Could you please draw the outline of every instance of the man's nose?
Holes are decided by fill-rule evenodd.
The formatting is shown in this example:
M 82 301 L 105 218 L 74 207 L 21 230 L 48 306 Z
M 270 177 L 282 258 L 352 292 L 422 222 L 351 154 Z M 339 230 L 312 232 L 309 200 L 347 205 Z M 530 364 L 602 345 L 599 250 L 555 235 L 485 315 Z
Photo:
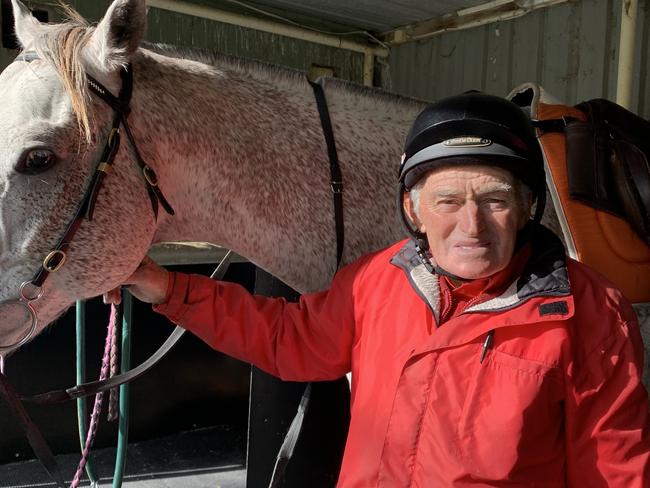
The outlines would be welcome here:
M 460 220 L 459 225 L 462 232 L 469 236 L 475 236 L 480 234 L 485 228 L 485 219 L 479 206 L 474 201 L 468 200 L 460 211 Z

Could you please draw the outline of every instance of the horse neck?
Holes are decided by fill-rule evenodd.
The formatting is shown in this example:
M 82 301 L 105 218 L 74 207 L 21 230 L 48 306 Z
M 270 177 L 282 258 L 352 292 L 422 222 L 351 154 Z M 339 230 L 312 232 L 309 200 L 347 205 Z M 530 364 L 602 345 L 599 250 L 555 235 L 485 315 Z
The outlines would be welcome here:
M 161 186 L 177 212 L 175 217 L 162 216 L 154 241 L 205 241 L 231 248 L 302 291 L 324 287 L 335 269 L 335 241 L 327 150 L 312 90 L 303 76 L 263 68 L 246 73 L 143 52 L 134 62 L 135 78 L 132 118 L 135 136 L 145 157 L 158 172 Z M 384 107 L 386 121 L 378 123 L 373 103 L 360 107 L 358 97 L 343 93 L 330 99 L 339 153 L 345 174 L 345 160 L 357 165 L 348 171 L 346 193 L 349 202 L 366 199 L 368 190 L 373 191 L 373 209 L 382 217 L 361 215 L 356 205 L 346 205 L 346 224 L 347 260 L 392 241 L 400 233 L 388 230 L 394 222 L 392 184 L 405 129 L 419 105 L 412 104 L 398 109 L 401 104 Z M 384 227 L 379 232 L 367 225 Z M 369 189 L 367 181 L 379 187 Z
M 283 147 L 283 141 L 276 134 L 291 134 L 298 130 L 286 116 L 287 110 L 294 110 L 296 117 L 308 105 L 306 83 L 296 80 L 273 85 L 223 69 L 187 60 L 166 57 L 144 52 L 134 64 L 135 78 L 132 117 L 134 134 L 146 158 L 158 173 L 162 187 L 177 211 L 177 217 L 163 220 L 155 240 L 200 240 L 224 244 L 231 232 L 222 225 L 230 223 L 232 211 L 237 215 L 237 206 L 263 186 L 273 187 L 276 183 L 258 170 L 271 153 L 277 153 L 272 146 Z

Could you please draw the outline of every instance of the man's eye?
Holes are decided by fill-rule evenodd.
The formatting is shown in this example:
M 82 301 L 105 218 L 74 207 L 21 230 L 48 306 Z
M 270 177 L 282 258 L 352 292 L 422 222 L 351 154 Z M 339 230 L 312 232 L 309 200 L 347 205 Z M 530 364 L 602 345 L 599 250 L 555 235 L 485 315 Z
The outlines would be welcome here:
M 507 207 L 509 203 L 507 199 L 499 198 L 488 198 L 483 201 L 483 203 L 491 208 L 496 209 L 502 209 Z
M 25 174 L 36 174 L 41 173 L 51 168 L 57 161 L 57 157 L 52 151 L 45 149 L 34 149 L 27 152 L 22 160 L 18 164 L 16 167 L 16 171 Z

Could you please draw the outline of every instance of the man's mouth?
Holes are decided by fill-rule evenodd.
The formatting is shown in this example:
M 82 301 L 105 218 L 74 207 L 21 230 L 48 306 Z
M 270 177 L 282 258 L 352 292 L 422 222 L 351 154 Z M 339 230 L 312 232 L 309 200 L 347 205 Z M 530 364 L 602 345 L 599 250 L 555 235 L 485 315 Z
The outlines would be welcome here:
M 485 251 L 486 249 L 490 247 L 491 243 L 488 241 L 478 241 L 474 242 L 463 242 L 457 243 L 454 247 L 458 252 L 465 253 L 472 253 Z

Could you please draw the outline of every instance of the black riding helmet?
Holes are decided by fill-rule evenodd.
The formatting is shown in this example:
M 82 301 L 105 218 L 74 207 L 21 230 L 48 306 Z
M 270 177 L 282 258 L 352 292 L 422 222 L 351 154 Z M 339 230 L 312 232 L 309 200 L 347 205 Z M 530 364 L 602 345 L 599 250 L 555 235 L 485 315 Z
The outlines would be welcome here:
M 540 221 L 545 201 L 545 178 L 543 158 L 531 121 L 519 106 L 503 98 L 477 92 L 471 92 L 444 99 L 429 105 L 418 115 L 408 133 L 399 173 L 398 208 L 407 229 L 422 249 L 428 248 L 426 237 L 416 229 L 404 213 L 403 206 L 403 196 L 428 172 L 436 168 L 469 165 L 497 166 L 507 170 L 529 187 L 537 201 L 534 221 Z

